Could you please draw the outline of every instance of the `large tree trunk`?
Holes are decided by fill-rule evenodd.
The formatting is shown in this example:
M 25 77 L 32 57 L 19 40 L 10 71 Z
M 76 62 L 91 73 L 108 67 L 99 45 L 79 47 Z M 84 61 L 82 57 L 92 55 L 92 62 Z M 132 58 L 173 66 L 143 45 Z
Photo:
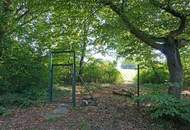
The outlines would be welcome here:
M 177 44 L 167 44 L 165 49 L 164 53 L 167 59 L 167 63 L 169 72 L 169 86 L 168 93 L 174 95 L 175 97 L 180 98 L 181 92 L 181 88 L 183 84 L 183 68 L 181 62 L 179 51 L 179 48 L 175 45 Z

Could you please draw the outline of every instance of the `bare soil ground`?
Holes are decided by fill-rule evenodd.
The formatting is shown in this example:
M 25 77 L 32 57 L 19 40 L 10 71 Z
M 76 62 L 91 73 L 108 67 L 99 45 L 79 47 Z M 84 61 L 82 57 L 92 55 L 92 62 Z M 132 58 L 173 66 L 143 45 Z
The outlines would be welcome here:
M 109 87 L 96 91 L 94 94 L 97 100 L 97 106 L 92 106 L 78 107 L 74 109 L 70 106 L 68 109 L 67 113 L 63 114 L 58 117 L 54 117 L 48 118 L 44 116 L 53 111 L 62 103 L 65 101 L 60 102 L 56 102 L 42 106 L 35 107 L 31 107 L 26 109 L 15 109 L 11 115 L 7 117 L 0 117 L 0 130 L 161 130 L 161 128 L 156 125 L 152 120 L 136 107 L 136 105 L 128 98 L 121 96 L 113 95 L 112 93 L 113 87 Z M 115 86 L 114 89 L 118 89 Z M 122 86 L 125 88 L 127 86 Z

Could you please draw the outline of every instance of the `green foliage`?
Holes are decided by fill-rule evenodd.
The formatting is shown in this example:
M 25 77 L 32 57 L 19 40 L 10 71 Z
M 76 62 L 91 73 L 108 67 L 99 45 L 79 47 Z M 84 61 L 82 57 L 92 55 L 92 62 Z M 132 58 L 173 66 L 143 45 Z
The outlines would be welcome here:
M 3 117 L 10 115 L 11 113 L 11 111 L 6 108 L 2 106 L 0 106 L 0 116 L 5 116 Z
M 168 73 L 165 67 L 161 66 L 157 66 L 152 69 L 149 68 L 143 69 L 140 70 L 140 83 L 152 83 L 157 84 L 164 83 L 167 79 L 168 81 Z M 137 78 L 136 76 L 135 79 Z
M 188 61 L 190 60 L 190 56 L 189 51 L 190 51 L 190 47 L 185 47 L 185 49 L 184 47 L 182 51 L 181 49 L 182 56 L 181 54 L 182 58 L 181 56 L 184 71 L 184 84 L 185 86 L 189 86 L 190 84 L 190 65 Z
M 2 115 L 6 112 L 6 108 L 1 106 L 0 109 L 0 115 Z
M 161 84 L 154 84 L 150 83 L 146 83 L 142 85 L 144 86 L 140 89 L 143 91 L 143 94 L 152 94 L 163 93 L 167 93 L 167 91 L 168 87 L 166 86 L 168 86 L 167 83 Z
M 58 121 L 59 120 L 61 119 L 58 117 L 51 117 L 51 116 L 47 118 L 48 123 L 54 123 Z
M 145 102 L 151 106 L 148 108 L 148 112 L 150 112 L 152 117 L 152 118 L 157 119 L 168 119 L 176 121 L 183 121 L 190 122 L 190 101 L 183 99 L 178 99 L 170 95 L 166 94 L 148 94 L 150 95 L 145 95 L 138 98 L 137 99 L 141 101 L 139 102 Z
M 21 107 L 28 107 L 32 105 L 38 105 L 42 103 L 44 103 L 46 97 L 47 97 L 46 93 L 44 89 L 40 90 L 41 89 L 36 89 L 36 90 L 32 88 L 28 89 L 30 90 L 26 90 L 22 93 L 7 93 L 3 95 L 1 95 L 0 100 L 0 105 L 6 107 L 18 106 Z
M 118 70 L 117 70 L 115 65 L 113 63 L 101 61 L 91 61 L 87 63 L 86 63 L 83 68 L 83 80 L 85 80 L 85 82 L 89 82 L 104 83 L 121 83 L 123 80 L 122 76 Z M 58 68 L 56 69 L 55 70 L 55 82 L 58 83 L 61 81 L 63 81 L 71 84 L 71 72 L 70 68 Z
M 45 68 L 47 68 L 43 65 L 41 60 L 34 52 L 30 51 L 28 47 L 22 46 L 14 46 L 12 51 L 8 51 L 7 53 L 8 53 L 6 57 L 3 60 L 3 64 L 0 65 L 1 74 L 0 72 L 1 81 L 0 83 L 2 91 L 1 92 L 5 91 L 8 92 L 16 92 L 21 93 L 27 89 L 28 90 L 30 90 L 31 87 L 42 88 L 45 83 Z
M 72 82 L 72 74 L 71 76 L 72 72 L 72 67 L 61 67 L 63 66 L 54 68 L 54 84 L 63 84 L 61 83 L 67 84 L 71 84 Z
M 88 124 L 89 123 L 84 120 L 83 119 L 80 123 L 80 129 L 83 130 L 89 130 L 90 129 L 90 125 Z
M 45 90 L 46 85 L 47 87 L 47 68 L 44 64 L 43 62 L 45 62 L 42 57 L 40 57 L 33 49 L 26 45 L 18 45 L 16 42 L 15 45 L 12 45 L 11 49 L 7 49 L 6 52 L 6 56 L 2 58 L 2 62 L 0 65 L 0 71 L 1 69 L 0 78 L 0 96 L 1 94 L 0 100 L 0 104 L 4 106 L 8 106 L 15 105 L 23 107 L 25 107 L 29 106 L 44 97 L 46 93 Z
M 97 62 L 88 63 L 84 68 L 84 75 L 83 77 L 85 81 L 89 82 L 106 83 L 121 83 L 123 81 L 122 77 L 120 73 L 116 68 L 116 67 L 113 63 L 98 61 L 100 62 L 95 61 Z
M 128 28 L 124 27 L 124 22 L 111 10 L 109 6 L 104 7 L 99 0 L 80 1 L 49 1 L 45 0 L 35 1 L 14 0 L 4 5 L 2 0 L 0 3 L 0 66 L 0 94 L 8 93 L 21 95 L 32 101 L 38 99 L 34 96 L 38 96 L 38 90 L 44 92 L 44 86 L 47 86 L 47 71 L 46 61 L 44 61 L 43 56 L 48 50 L 55 49 L 76 49 L 77 60 L 79 61 L 82 54 L 82 47 L 85 42 L 88 44 L 93 45 L 99 51 L 105 51 L 101 45 L 111 48 L 115 48 L 120 54 L 128 58 L 130 57 L 134 60 L 149 64 L 148 59 L 155 59 L 154 51 L 146 45 L 139 43 L 141 42 L 128 32 Z M 179 26 L 179 19 L 172 16 L 162 9 L 154 6 L 149 1 L 135 0 L 129 0 L 126 7 L 124 7 L 129 20 L 138 29 L 155 36 L 163 36 L 169 33 L 169 31 L 174 30 Z M 121 82 L 122 78 L 121 76 L 114 66 L 108 63 L 88 63 L 84 68 L 84 79 L 90 82 L 114 83 Z M 142 82 L 150 82 L 157 83 L 166 79 L 166 75 L 165 70 L 160 72 L 156 69 L 161 76 L 158 76 L 148 69 L 141 73 Z M 55 81 L 58 82 L 62 79 L 70 82 L 70 74 L 69 70 L 57 69 L 55 76 Z M 172 7 L 184 13 L 190 12 L 188 7 L 187 9 L 188 0 L 182 5 L 180 1 L 176 0 L 170 3 Z M 189 39 L 189 26 L 186 30 L 179 38 Z M 120 6 L 121 0 L 113 0 L 116 5 Z M 24 99 L 23 101 L 26 106 L 28 102 Z M 189 80 L 188 73 L 185 78 Z M 85 48 L 86 54 L 89 51 L 87 46 L 87 51 Z M 186 70 L 190 70 L 188 66 Z M 148 20 L 143 18 L 148 18 Z

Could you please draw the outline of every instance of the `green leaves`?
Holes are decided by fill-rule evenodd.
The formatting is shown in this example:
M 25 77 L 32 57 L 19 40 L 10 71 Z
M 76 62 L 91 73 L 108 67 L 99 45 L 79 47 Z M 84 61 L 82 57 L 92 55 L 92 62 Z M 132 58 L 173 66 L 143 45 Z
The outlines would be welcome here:
M 90 63 L 89 63 L 85 66 L 84 67 L 84 77 L 83 77 L 85 81 L 90 82 L 107 83 L 122 83 L 123 81 L 123 79 L 120 73 L 116 68 L 116 66 L 112 63 L 100 61 L 95 60 L 94 62 Z
M 147 108 L 148 110 L 151 114 L 152 118 L 159 119 L 159 118 L 166 119 L 176 120 L 176 119 L 184 121 L 186 121 L 190 122 L 190 102 L 188 100 L 182 99 L 178 99 L 170 95 L 164 94 L 159 94 L 155 95 L 155 93 L 153 94 L 147 95 L 139 97 L 139 100 L 142 102 L 146 102 L 150 103 L 150 108 Z

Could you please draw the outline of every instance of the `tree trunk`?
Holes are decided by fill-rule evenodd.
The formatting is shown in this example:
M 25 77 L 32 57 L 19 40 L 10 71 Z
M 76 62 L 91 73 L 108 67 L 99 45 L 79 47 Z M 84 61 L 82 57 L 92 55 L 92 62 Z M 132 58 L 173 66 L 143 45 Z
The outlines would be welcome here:
M 181 92 L 181 88 L 183 84 L 183 68 L 181 62 L 179 51 L 179 48 L 176 47 L 176 44 L 168 44 L 165 46 L 165 50 L 164 53 L 167 59 L 167 64 L 169 72 L 169 86 L 168 93 L 173 95 L 178 98 L 180 98 Z
M 86 50 L 88 41 L 87 35 L 88 37 L 88 30 L 87 25 L 88 24 L 84 23 L 84 30 L 83 34 L 84 32 L 83 38 L 84 36 L 83 41 L 83 43 L 81 47 L 81 53 L 80 62 L 79 71 L 79 75 L 82 76 L 83 70 L 84 59 L 86 54 Z
M 79 69 L 79 75 L 81 75 L 82 77 L 83 69 L 84 59 L 85 57 L 87 44 L 86 41 L 85 41 L 82 47 L 82 48 L 81 52 L 82 50 L 81 55 Z

